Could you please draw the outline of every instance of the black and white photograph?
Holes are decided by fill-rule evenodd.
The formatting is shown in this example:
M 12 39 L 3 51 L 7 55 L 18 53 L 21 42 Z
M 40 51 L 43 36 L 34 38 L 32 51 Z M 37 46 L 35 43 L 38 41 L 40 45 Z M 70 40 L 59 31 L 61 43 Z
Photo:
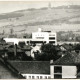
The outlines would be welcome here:
M 59 1 L 61 0 L 56 0 L 32 1 L 34 0 L 30 1 L 29 0 L 27 1 L 0 1 L 0 79 L 80 79 L 80 1 L 78 0 L 65 0 Z

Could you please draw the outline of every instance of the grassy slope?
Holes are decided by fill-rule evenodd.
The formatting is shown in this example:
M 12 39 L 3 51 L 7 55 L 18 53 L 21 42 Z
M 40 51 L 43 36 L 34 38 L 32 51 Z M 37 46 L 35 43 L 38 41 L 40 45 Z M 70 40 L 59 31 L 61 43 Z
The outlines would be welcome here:
M 4 27 L 5 30 L 7 34 L 8 31 L 9 33 L 10 28 L 13 28 L 15 32 L 15 33 L 19 33 L 23 32 L 24 34 L 24 31 L 27 32 L 37 31 L 37 28 L 40 27 L 44 29 L 49 29 L 50 31 L 50 28 L 53 32 L 55 30 L 59 30 L 63 29 L 61 30 L 70 29 L 74 30 L 76 29 L 80 29 L 79 27 L 80 23 L 80 9 L 53 9 L 55 8 L 49 10 L 49 9 L 42 10 L 40 9 L 36 10 L 36 9 L 31 11 L 27 10 L 17 11 L 14 12 L 1 15 L 0 16 L 0 27 L 1 31 L 0 32 L 2 32 Z

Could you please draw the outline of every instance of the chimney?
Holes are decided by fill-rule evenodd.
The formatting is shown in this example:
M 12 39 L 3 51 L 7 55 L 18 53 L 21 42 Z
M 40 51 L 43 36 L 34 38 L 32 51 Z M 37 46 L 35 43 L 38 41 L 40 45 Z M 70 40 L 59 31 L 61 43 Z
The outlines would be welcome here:
M 17 44 L 15 44 L 14 47 L 14 56 L 16 59 L 17 51 Z

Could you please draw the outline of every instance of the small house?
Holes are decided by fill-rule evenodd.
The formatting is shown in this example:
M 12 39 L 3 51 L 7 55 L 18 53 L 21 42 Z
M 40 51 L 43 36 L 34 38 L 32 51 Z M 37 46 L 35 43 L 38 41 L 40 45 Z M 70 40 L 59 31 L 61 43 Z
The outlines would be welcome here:
M 72 52 L 70 53 L 68 53 L 64 56 L 60 58 L 56 61 L 50 65 L 50 67 L 51 71 L 50 69 L 51 73 L 49 74 L 51 74 L 51 78 L 57 79 L 58 77 L 60 79 L 69 78 L 73 79 L 78 78 L 80 77 L 80 53 Z

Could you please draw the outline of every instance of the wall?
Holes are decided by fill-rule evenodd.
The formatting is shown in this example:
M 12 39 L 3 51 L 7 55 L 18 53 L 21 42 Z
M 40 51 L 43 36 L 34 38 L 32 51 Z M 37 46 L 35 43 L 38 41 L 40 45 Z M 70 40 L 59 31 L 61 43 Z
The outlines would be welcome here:
M 77 70 L 76 66 L 62 66 L 62 78 L 76 78 L 77 76 Z
M 46 41 L 46 43 L 49 43 L 49 41 L 54 41 L 55 43 L 53 44 L 57 45 L 57 40 L 56 33 L 48 32 L 36 32 L 32 33 L 32 39 L 35 40 L 39 40 Z M 48 39 L 50 38 L 55 38 L 53 39 Z
M 13 38 L 5 38 L 3 39 L 7 42 L 5 43 L 9 42 L 13 42 L 15 46 L 16 43 L 18 45 L 19 42 L 25 42 L 27 45 L 27 41 L 30 41 L 32 39 L 25 39 L 21 38 L 23 39 Z

